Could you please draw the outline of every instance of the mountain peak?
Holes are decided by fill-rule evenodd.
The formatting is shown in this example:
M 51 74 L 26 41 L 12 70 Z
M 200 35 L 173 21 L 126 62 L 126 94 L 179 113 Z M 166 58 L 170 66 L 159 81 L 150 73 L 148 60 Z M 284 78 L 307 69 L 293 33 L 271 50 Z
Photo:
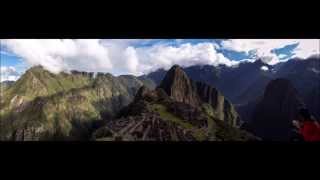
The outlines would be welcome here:
M 193 86 L 192 82 L 187 75 L 182 69 L 179 65 L 174 65 L 167 73 L 161 83 L 159 87 L 163 89 L 167 94 L 175 100 L 179 102 L 183 102 L 191 105 L 195 105 L 195 106 L 199 104 L 199 101 Z
M 188 79 L 188 76 L 187 75 L 182 68 L 178 65 L 175 65 L 171 67 L 167 73 L 166 76 L 180 76 Z
M 182 68 L 177 64 L 173 65 L 170 69 L 181 69 L 182 71 Z
M 258 64 L 266 64 L 262 59 L 258 59 L 253 63 Z
M 39 65 L 35 65 L 37 66 L 34 66 L 27 70 L 26 72 L 32 72 L 37 71 L 41 71 L 45 70 L 43 66 Z

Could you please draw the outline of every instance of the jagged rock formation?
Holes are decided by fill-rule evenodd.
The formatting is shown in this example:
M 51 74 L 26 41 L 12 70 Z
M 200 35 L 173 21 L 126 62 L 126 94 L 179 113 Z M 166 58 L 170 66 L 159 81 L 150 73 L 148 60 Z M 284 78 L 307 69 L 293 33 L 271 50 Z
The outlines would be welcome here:
M 204 83 L 200 82 L 195 82 L 189 79 L 187 75 L 179 66 L 175 65 L 170 69 L 161 83 L 159 87 L 165 91 L 168 95 L 176 101 L 186 103 L 192 106 L 197 107 L 204 103 L 207 103 L 213 107 L 214 113 L 217 119 L 223 120 L 229 123 L 230 125 L 235 126 L 239 120 L 238 114 L 237 113 L 230 102 L 216 89 Z
M 159 88 L 163 89 L 166 93 L 176 101 L 185 103 L 189 104 L 193 106 L 197 106 L 200 104 L 200 100 L 196 92 L 196 88 L 193 83 L 188 77 L 186 74 L 179 66 L 175 65 L 168 72 L 162 81 L 159 87 Z
M 238 125 L 240 120 L 238 114 L 232 104 L 216 89 L 206 84 L 201 82 L 197 82 L 196 85 L 197 89 L 197 93 L 200 98 L 201 101 L 207 103 L 212 106 L 214 111 L 213 112 L 217 118 L 223 120 L 229 124 L 233 126 L 234 126 Z

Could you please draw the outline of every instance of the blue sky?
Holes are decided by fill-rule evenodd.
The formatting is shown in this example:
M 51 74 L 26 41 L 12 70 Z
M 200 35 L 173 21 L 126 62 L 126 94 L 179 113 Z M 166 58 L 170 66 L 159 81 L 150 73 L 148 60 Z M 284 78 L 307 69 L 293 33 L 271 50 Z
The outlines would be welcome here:
M 268 57 L 266 62 L 274 64 L 282 60 L 286 60 L 295 56 L 305 58 L 315 53 L 319 50 L 319 40 L 271 40 L 266 39 L 262 40 L 238 40 L 216 39 L 138 39 L 134 40 L 71 40 L 67 41 L 63 40 L 50 40 L 52 41 L 36 40 L 25 41 L 23 40 L 1 40 L 1 51 L 0 58 L 2 67 L 12 67 L 20 74 L 32 65 L 41 65 L 54 72 L 58 72 L 65 69 L 76 69 L 90 71 L 104 71 L 116 74 L 131 74 L 138 75 L 149 72 L 158 68 L 167 68 L 173 64 L 178 64 L 186 66 L 197 64 L 211 64 L 233 64 L 238 61 L 246 59 L 253 59 L 259 57 Z M 2 69 L 2 76 L 6 72 Z
M 298 43 L 295 44 L 289 45 L 288 45 L 282 48 L 272 50 L 274 51 L 272 52 L 276 52 L 274 53 L 278 55 L 278 56 L 282 54 L 286 56 L 282 58 L 279 59 L 282 59 L 287 58 L 293 56 L 293 51 L 298 45 Z

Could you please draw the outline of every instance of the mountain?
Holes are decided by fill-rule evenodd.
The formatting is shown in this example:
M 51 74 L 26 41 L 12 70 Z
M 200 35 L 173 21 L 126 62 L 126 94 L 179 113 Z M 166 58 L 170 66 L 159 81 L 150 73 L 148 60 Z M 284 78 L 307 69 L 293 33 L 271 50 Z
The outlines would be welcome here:
M 150 82 L 144 84 L 147 80 L 142 81 L 133 76 L 120 76 L 116 77 L 109 74 L 99 73 L 94 77 L 93 73 L 73 71 L 70 73 L 65 73 L 53 74 L 39 66 L 30 69 L 16 82 L 9 88 L 4 91 L 1 103 L 0 139 L 5 140 L 50 140 L 54 139 L 69 140 L 84 140 L 91 137 L 91 132 L 106 120 L 112 117 L 123 107 L 129 104 L 140 87 L 144 85 L 148 86 L 152 86 Z
M 8 89 L 5 93 L 5 102 L 12 102 L 9 100 L 16 99 L 21 99 L 21 102 L 24 102 L 32 100 L 36 97 L 46 96 L 54 94 L 60 92 L 69 90 L 73 88 L 81 87 L 89 85 L 90 81 L 89 77 L 78 74 L 72 75 L 65 73 L 53 74 L 48 71 L 44 70 L 41 66 L 37 66 L 29 69 L 25 73 L 19 80 L 15 82 L 13 86 Z
M 320 58 L 315 56 L 305 60 L 297 59 L 293 59 L 282 64 L 278 65 L 277 73 L 275 75 L 276 78 L 284 78 L 290 80 L 295 88 L 296 88 L 302 99 L 306 104 L 309 109 L 310 109 L 312 114 L 318 119 L 320 119 L 320 113 L 318 104 L 315 102 L 319 102 L 320 84 Z
M 152 72 L 146 75 L 141 76 L 144 77 L 146 77 L 152 80 L 153 80 L 153 82 L 157 85 L 159 85 L 160 84 L 162 80 L 165 76 L 167 72 L 167 71 L 163 69 L 159 69 L 154 72 Z
M 269 71 L 265 71 L 261 70 L 262 67 L 266 67 L 271 70 L 271 66 L 267 64 L 260 60 L 258 60 L 254 62 L 244 62 L 235 67 L 231 67 L 223 66 L 217 84 L 218 84 L 217 88 L 224 94 L 225 94 L 228 99 L 235 104 L 244 104 L 254 99 L 263 94 L 264 87 L 266 86 L 266 81 L 270 81 L 272 78 Z M 252 91 L 256 91 L 253 94 Z
M 226 98 L 235 104 L 244 104 L 251 100 L 253 100 L 259 96 L 261 96 L 266 85 L 272 78 L 271 76 L 271 72 L 272 71 L 268 72 L 261 70 L 261 67 L 265 66 L 271 69 L 270 65 L 266 64 L 260 60 L 253 62 L 246 62 L 240 63 L 236 66 L 230 67 L 223 65 L 216 66 L 206 65 L 198 65 L 187 67 L 183 69 L 186 73 L 192 80 L 197 81 L 203 82 L 215 87 L 226 96 Z M 160 70 L 150 73 L 147 77 L 154 80 L 155 84 L 159 84 L 159 80 L 164 78 L 165 71 L 161 68 Z M 255 92 L 251 94 L 252 86 L 254 86 Z M 234 91 L 235 88 L 238 91 Z
M 192 80 L 203 82 L 215 87 L 228 99 L 232 102 L 239 111 L 242 116 L 247 116 L 242 114 L 247 106 L 252 106 L 257 99 L 261 98 L 268 83 L 275 79 L 280 78 L 288 79 L 297 90 L 303 100 L 317 119 L 320 119 L 320 112 L 318 109 L 317 99 L 313 100 L 312 96 L 320 93 L 320 61 L 319 57 L 315 56 L 307 59 L 293 59 L 273 65 L 269 65 L 260 60 L 256 60 L 255 62 L 242 62 L 235 66 L 230 67 L 223 65 L 216 66 L 206 65 L 198 65 L 182 68 Z M 161 69 L 145 76 L 152 79 L 159 85 L 160 80 L 164 78 L 165 70 Z M 266 70 L 261 70 L 263 66 Z M 248 119 L 244 117 L 243 120 Z
M 320 61 L 318 57 L 312 57 L 304 60 L 294 59 L 271 66 L 259 60 L 254 62 L 243 62 L 231 67 L 223 65 L 216 66 L 204 65 L 193 66 L 185 68 L 174 66 L 168 71 L 162 69 L 144 76 L 137 77 L 128 75 L 116 76 L 106 73 L 75 72 L 54 74 L 39 66 L 31 68 L 15 82 L 1 82 L 0 105 L 0 140 L 88 140 L 92 138 L 96 140 L 195 140 L 250 140 L 256 138 L 239 128 L 239 126 L 267 140 L 288 140 L 291 127 L 291 122 L 295 117 L 298 107 L 306 106 L 316 118 L 320 119 Z
M 230 123 L 230 125 L 235 126 L 238 120 L 238 114 L 234 109 L 232 104 L 216 89 L 211 86 L 201 82 L 197 82 L 190 79 L 186 73 L 179 66 L 175 65 L 170 69 L 161 83 L 159 87 L 163 89 L 168 95 L 176 101 L 185 103 L 195 107 L 199 106 L 204 103 L 210 105 L 213 109 L 218 119 L 223 120 Z
M 117 118 L 109 122 L 103 127 L 94 132 L 93 137 L 96 140 L 116 140 L 129 141 L 133 140 L 162 141 L 196 141 L 211 140 L 220 141 L 229 140 L 238 141 L 257 140 L 257 138 L 246 132 L 238 128 L 232 123 L 236 117 L 232 116 L 222 116 L 223 120 L 219 115 L 227 112 L 231 114 L 236 112 L 231 112 L 232 105 L 227 103 L 223 96 L 218 97 L 218 93 L 214 88 L 202 83 L 199 84 L 190 80 L 184 71 L 180 67 L 175 65 L 168 72 L 160 84 L 155 90 L 151 90 L 145 87 L 141 87 L 134 99 L 134 101 L 120 111 Z M 220 106 L 213 106 L 219 104 Z
M 307 104 L 307 108 L 312 112 L 314 117 L 319 120 L 320 118 L 320 86 L 318 83 L 318 86 L 316 86 L 306 95 L 304 103 L 305 102 Z
M 175 65 L 169 70 L 159 86 L 159 88 L 163 89 L 166 93 L 176 101 L 181 102 L 192 105 L 193 106 L 199 106 L 200 104 L 200 100 L 197 93 L 195 85 L 189 78 L 186 74 L 179 66 Z
M 267 86 L 262 99 L 256 105 L 253 110 L 252 116 L 252 120 L 246 125 L 246 129 L 251 132 L 260 137 L 266 140 L 273 140 L 277 141 L 286 140 L 286 141 L 290 140 L 291 130 L 293 129 L 292 122 L 298 115 L 298 109 L 305 105 L 304 104 L 297 91 L 289 80 L 280 78 L 271 81 Z

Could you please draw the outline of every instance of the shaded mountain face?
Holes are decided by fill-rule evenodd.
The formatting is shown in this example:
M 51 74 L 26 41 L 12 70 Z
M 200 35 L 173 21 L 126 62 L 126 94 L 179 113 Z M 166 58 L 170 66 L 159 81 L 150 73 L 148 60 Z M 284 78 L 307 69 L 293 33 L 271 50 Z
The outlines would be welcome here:
M 150 83 L 146 83 L 133 76 L 123 76 L 115 77 L 110 74 L 98 73 L 95 78 L 92 73 L 74 71 L 70 74 L 65 73 L 53 74 L 45 70 L 41 67 L 33 67 L 26 72 L 22 77 L 9 88 L 4 91 L 0 109 L 1 110 L 0 133 L 1 140 L 46 140 L 57 139 L 66 140 L 70 139 L 83 140 L 90 138 L 93 130 L 103 123 L 103 119 L 107 120 L 112 117 L 123 107 L 129 104 L 132 100 L 138 89 L 143 85 L 150 86 Z
M 316 119 L 319 120 L 320 118 L 320 85 L 316 86 L 311 90 L 309 92 L 306 96 L 305 99 L 305 103 L 307 104 L 307 108 L 312 112 Z
M 270 82 L 267 86 L 263 97 L 257 104 L 253 109 L 252 120 L 248 124 L 246 128 L 251 132 L 260 137 L 266 140 L 273 140 L 277 141 L 282 140 L 290 141 L 291 132 L 293 128 L 292 121 L 297 117 L 299 108 L 300 108 L 304 105 L 297 91 L 289 80 L 285 79 L 275 79 Z
M 222 95 L 221 95 L 213 88 L 208 85 L 191 81 L 181 68 L 177 66 L 173 66 L 168 72 L 158 88 L 151 90 L 145 87 L 140 88 L 134 99 L 134 101 L 120 111 L 117 119 L 107 122 L 107 125 L 94 132 L 93 137 L 96 140 L 118 140 L 129 141 L 133 140 L 160 141 L 195 141 L 214 140 L 218 141 L 229 140 L 239 141 L 256 140 L 256 138 L 250 134 L 237 128 L 233 122 L 235 117 L 231 116 L 224 116 L 226 111 L 230 114 L 235 113 L 230 111 L 233 105 L 229 104 L 226 105 Z
M 157 71 L 149 73 L 148 75 L 144 75 L 141 77 L 146 77 L 154 81 L 156 85 L 159 85 L 165 76 L 167 72 L 166 70 L 162 69 L 158 69 Z
M 229 67 L 223 66 L 223 69 L 220 75 L 219 81 L 216 83 L 218 84 L 217 88 L 228 98 L 235 104 L 244 104 L 248 102 L 257 98 L 257 97 L 262 95 L 267 82 L 271 80 L 271 76 L 269 71 L 264 71 L 260 68 L 264 66 L 270 69 L 272 68 L 260 60 L 258 60 L 252 63 L 250 62 L 241 63 L 236 67 Z

